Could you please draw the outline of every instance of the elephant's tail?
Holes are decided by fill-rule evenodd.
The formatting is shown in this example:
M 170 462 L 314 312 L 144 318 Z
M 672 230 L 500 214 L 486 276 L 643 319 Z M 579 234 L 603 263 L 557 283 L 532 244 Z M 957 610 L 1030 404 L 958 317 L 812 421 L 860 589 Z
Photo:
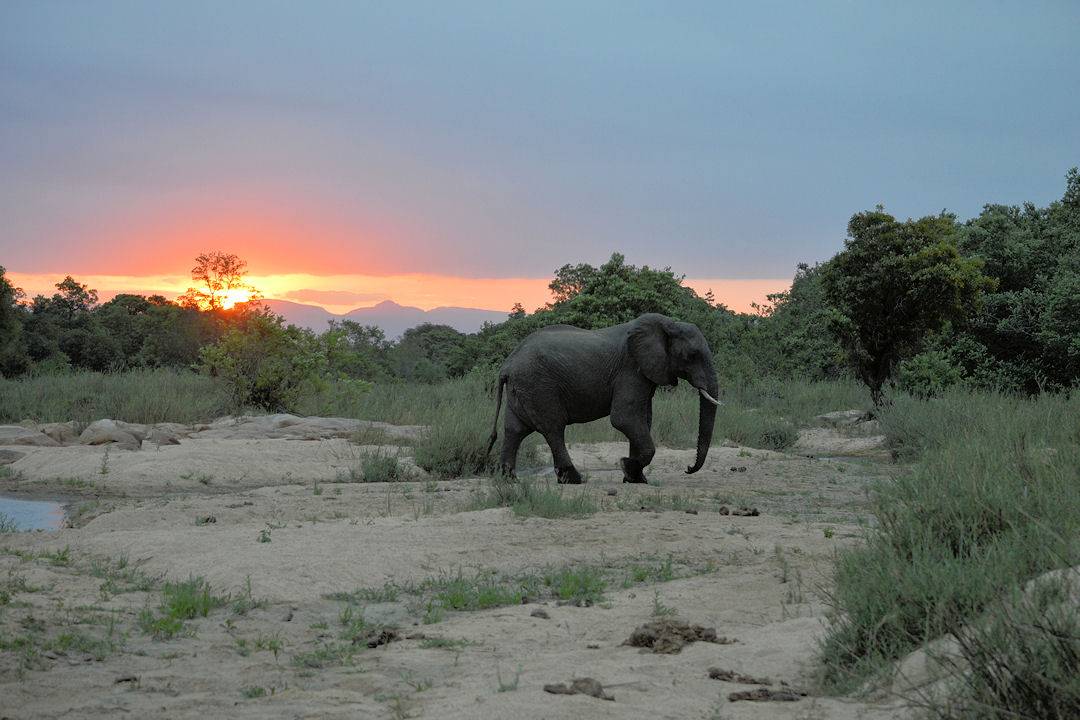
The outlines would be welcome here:
M 496 410 L 491 433 L 489 439 L 489 443 L 486 451 L 485 456 L 489 455 L 497 439 L 497 431 L 499 414 L 501 409 L 503 393 L 503 388 L 507 381 L 507 376 L 500 374 L 498 381 L 498 386 L 496 404 Z

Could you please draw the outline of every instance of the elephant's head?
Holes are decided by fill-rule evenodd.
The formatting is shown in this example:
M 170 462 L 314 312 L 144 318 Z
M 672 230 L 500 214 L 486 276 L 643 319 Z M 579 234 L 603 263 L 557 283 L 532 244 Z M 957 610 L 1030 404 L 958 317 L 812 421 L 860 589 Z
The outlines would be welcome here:
M 691 323 L 678 322 L 660 314 L 646 314 L 633 321 L 628 338 L 628 352 L 643 375 L 656 385 L 675 386 L 680 378 L 686 381 L 699 392 L 699 421 L 696 459 L 694 465 L 687 469 L 686 473 L 694 473 L 702 467 L 711 443 L 716 410 L 718 389 L 716 375 L 709 346 L 699 329 Z

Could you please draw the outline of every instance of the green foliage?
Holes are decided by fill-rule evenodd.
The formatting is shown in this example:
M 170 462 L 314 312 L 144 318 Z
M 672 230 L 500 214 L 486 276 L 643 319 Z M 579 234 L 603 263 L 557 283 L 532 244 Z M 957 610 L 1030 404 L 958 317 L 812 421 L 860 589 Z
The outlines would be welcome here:
M 845 347 L 857 373 L 870 390 L 875 404 L 881 404 L 884 383 L 891 377 L 898 362 L 916 353 L 930 333 L 941 331 L 949 321 L 961 319 L 976 309 L 981 291 L 992 287 L 992 282 L 980 273 L 981 261 L 962 257 L 957 247 L 957 229 L 954 217 L 946 214 L 901 222 L 879 209 L 854 215 L 849 223 L 845 248 L 822 269 L 825 297 L 834 310 L 833 329 Z
M 760 317 L 742 331 L 742 345 L 752 358 L 754 367 L 751 374 L 755 376 L 800 377 L 813 380 L 838 378 L 844 374 L 848 362 L 846 352 L 837 339 L 829 330 L 832 317 L 831 307 L 826 299 L 823 281 L 824 264 L 810 266 L 801 262 L 797 267 L 791 288 L 786 291 L 768 295 L 768 305 L 759 308 Z
M 603 601 L 607 582 L 601 570 L 597 568 L 588 566 L 566 567 L 546 573 L 543 578 L 543 583 L 558 600 L 565 603 L 581 607 L 588 607 Z
M 1080 564 L 1080 549 L 1075 540 L 1080 530 L 1080 486 L 1076 481 L 1076 468 L 1080 466 L 1080 438 L 1077 434 L 1080 398 L 1046 395 L 1030 399 L 952 389 L 933 401 L 898 400 L 881 411 L 881 422 L 895 443 L 921 460 L 909 474 L 877 486 L 871 495 L 876 522 L 868 532 L 865 545 L 841 552 L 835 563 L 834 623 L 822 647 L 827 681 L 837 688 L 851 688 L 886 662 L 902 656 L 927 641 L 970 624 L 1007 591 L 1048 570 Z M 1012 671 L 1027 672 L 1038 657 L 1017 655 Z
M 242 325 L 230 328 L 217 343 L 204 347 L 201 352 L 201 369 L 206 375 L 219 378 L 228 390 L 236 410 L 251 406 L 273 411 L 287 411 L 294 408 L 302 394 L 318 388 L 328 369 L 326 354 L 313 332 L 290 325 L 286 326 L 281 318 L 267 313 L 256 312 L 247 317 Z
M 926 351 L 901 362 L 897 369 L 896 388 L 917 397 L 924 398 L 938 395 L 946 388 L 962 381 L 962 370 L 950 360 L 947 354 L 941 351 Z
M 964 368 L 966 381 L 978 387 L 1034 393 L 1041 389 L 1070 387 L 1080 376 L 1080 172 L 1075 167 L 1067 173 L 1064 197 L 1041 209 L 1030 203 L 1020 206 L 987 205 L 979 216 L 967 222 L 960 233 L 960 246 L 964 253 L 983 262 L 986 273 L 998 281 L 979 311 L 950 340 L 949 345 L 964 342 L 965 350 L 954 357 Z
M 157 639 L 170 639 L 185 631 L 184 621 L 207 616 L 211 610 L 224 606 L 228 603 L 230 597 L 213 595 L 209 584 L 201 577 L 191 577 L 187 581 L 163 583 L 162 598 L 157 614 L 149 608 L 144 609 L 139 615 L 139 624 L 144 633 L 151 635 Z
M 364 482 L 398 482 L 408 479 L 408 474 L 405 467 L 401 464 L 397 456 L 383 451 L 377 451 L 365 454 L 361 458 L 360 466 Z
M 6 279 L 4 266 L 0 266 L 0 377 L 19 375 L 29 367 L 30 358 L 23 333 L 24 309 L 18 304 L 23 295 L 21 290 L 15 287 Z

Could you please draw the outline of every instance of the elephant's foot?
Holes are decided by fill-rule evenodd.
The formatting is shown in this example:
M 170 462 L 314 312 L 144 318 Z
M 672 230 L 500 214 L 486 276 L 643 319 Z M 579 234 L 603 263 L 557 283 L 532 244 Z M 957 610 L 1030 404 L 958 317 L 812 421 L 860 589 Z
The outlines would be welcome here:
M 642 465 L 637 461 L 631 458 L 622 458 L 619 462 L 624 474 L 623 483 L 637 483 L 641 484 L 648 482 L 644 475 Z
M 576 468 L 572 467 L 561 469 L 556 468 L 557 480 L 558 484 L 581 484 L 585 481 Z

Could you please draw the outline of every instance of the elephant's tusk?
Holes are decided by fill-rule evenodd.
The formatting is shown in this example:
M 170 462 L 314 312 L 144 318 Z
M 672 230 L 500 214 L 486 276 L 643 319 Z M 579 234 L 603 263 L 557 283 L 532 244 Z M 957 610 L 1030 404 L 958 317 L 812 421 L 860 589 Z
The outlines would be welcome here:
M 703 389 L 699 388 L 699 392 L 703 397 L 711 402 L 718 407 L 721 403 L 718 400 L 714 398 L 707 392 Z

